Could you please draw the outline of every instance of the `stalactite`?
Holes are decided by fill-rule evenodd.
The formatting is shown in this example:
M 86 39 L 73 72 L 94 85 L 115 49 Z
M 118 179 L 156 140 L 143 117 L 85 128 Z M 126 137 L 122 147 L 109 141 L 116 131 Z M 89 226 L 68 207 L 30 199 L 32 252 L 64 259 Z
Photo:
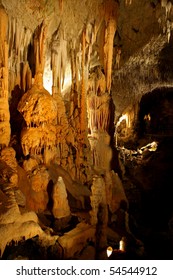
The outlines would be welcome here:
M 77 51 L 76 58 L 76 88 L 78 95 L 78 108 L 82 107 L 81 106 L 81 102 L 80 101 L 81 97 L 80 92 L 80 82 L 82 74 L 81 72 L 82 66 L 82 46 L 80 42 L 79 45 L 79 50 Z
M 125 4 L 127 5 L 131 5 L 132 4 L 132 0 L 125 0 Z
M 15 40 L 15 46 L 16 54 L 19 58 L 20 59 L 19 55 L 20 51 L 19 50 L 21 41 L 20 43 L 20 36 L 22 28 L 18 21 L 16 19 L 16 25 Z
M 72 90 L 73 92 L 76 88 L 76 72 L 75 57 L 75 41 L 73 41 L 75 40 L 71 41 L 71 64 L 72 80 Z
M 24 44 L 23 51 L 22 60 L 25 61 L 27 61 L 27 53 L 29 42 L 30 44 L 32 34 L 30 30 L 28 28 L 27 30 L 23 32 L 23 43 L 24 41 L 23 46 Z M 21 41 L 22 39 L 22 34 L 21 36 Z M 43 36 L 43 40 L 45 39 Z M 24 30 L 23 27 L 22 30 Z M 43 67 L 44 69 L 44 64 Z
M 162 7 L 166 8 L 167 2 L 169 0 L 161 0 L 161 7 Z
M 85 31 L 83 31 L 82 36 L 82 81 L 81 92 L 82 90 L 81 95 L 81 118 L 80 122 L 81 120 L 80 126 L 81 124 L 81 132 L 85 131 L 86 127 L 86 104 L 85 102 L 86 98 L 85 94 L 86 96 L 85 78 L 86 80 L 85 73 L 85 49 L 86 45 L 85 47 L 86 41 L 86 35 Z
M 117 11 L 117 3 L 113 2 L 112 0 L 108 0 L 109 3 L 107 4 L 105 12 L 105 21 L 106 25 L 105 34 L 104 56 L 104 68 L 106 76 L 106 83 L 107 91 L 110 92 L 111 86 L 111 80 L 112 68 L 113 50 L 113 42 L 114 36 L 116 29 Z
M 1 81 L 0 94 L 0 111 L 2 119 L 1 118 L 0 127 L 0 145 L 1 149 L 4 146 L 8 146 L 10 139 L 11 130 L 10 129 L 10 122 L 9 124 L 10 117 L 8 101 L 8 52 L 7 35 L 8 21 L 8 17 L 5 11 L 1 5 L 0 10 L 0 77 Z
M 63 11 L 63 0 L 59 0 L 59 5 L 60 13 L 64 12 Z
M 38 86 L 43 87 L 43 76 L 45 61 L 46 43 L 47 26 L 45 22 L 43 21 L 41 25 L 36 29 L 34 36 L 34 49 L 36 65 L 35 68 L 36 68 L 35 81 L 35 82 Z M 27 41 L 27 37 L 26 35 L 26 39 Z
M 172 6 L 172 4 L 169 0 L 166 6 L 166 18 L 168 18 L 171 12 Z
M 105 64 L 106 76 L 107 88 L 108 92 L 110 92 L 111 86 L 111 78 L 112 68 L 113 50 L 113 40 L 116 28 L 115 23 L 115 19 L 110 19 L 108 23 L 106 34 L 106 45 L 105 43 L 106 59 Z
M 22 81 L 22 88 L 24 91 L 25 92 L 31 88 L 32 84 L 32 75 L 28 62 L 26 62 L 26 64 L 25 62 L 23 66 Z
M 7 20 L 8 20 L 6 13 L 5 13 L 3 8 L 1 6 L 0 8 L 0 18 L 1 22 L 0 29 L 0 56 L 1 60 L 0 61 L 1 65 L 0 65 L 1 67 L 5 66 L 5 43 L 7 40 L 6 36 L 6 32 L 8 24 Z
M 53 36 L 52 43 L 52 50 L 51 63 L 52 67 L 53 87 L 53 91 L 56 95 L 57 93 L 61 94 L 62 89 L 64 85 L 65 74 L 67 62 L 67 40 L 65 40 L 65 37 L 63 28 L 61 24 L 60 24 Z
M 26 87 L 26 75 L 28 67 L 28 63 L 25 63 L 23 67 L 22 80 L 22 88 L 24 91 L 25 93 Z
M 15 49 L 15 45 L 13 44 L 15 44 L 15 40 L 16 26 L 16 20 L 14 17 L 12 20 L 12 47 L 11 45 L 12 49 Z

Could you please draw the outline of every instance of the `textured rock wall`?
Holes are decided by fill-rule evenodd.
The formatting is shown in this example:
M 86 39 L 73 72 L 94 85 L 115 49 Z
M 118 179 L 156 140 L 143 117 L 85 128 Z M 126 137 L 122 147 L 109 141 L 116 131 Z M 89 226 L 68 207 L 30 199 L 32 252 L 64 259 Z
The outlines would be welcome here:
M 0 6 L 0 47 L 1 45 L 0 54 L 0 148 L 7 147 L 10 141 L 10 135 L 11 131 L 9 122 L 10 118 L 9 110 L 8 97 L 8 47 L 6 35 L 8 27 L 8 16 L 3 8 L 3 7 Z
M 173 16 L 172 1 L 165 1 L 165 4 L 159 1 L 139 1 L 135 0 L 128 4 L 123 1 L 120 3 L 119 12 L 119 16 L 117 24 L 117 31 L 114 38 L 114 58 L 112 84 L 111 92 L 116 109 L 115 123 L 121 115 L 127 113 L 134 112 L 137 104 L 143 95 L 148 92 L 160 87 L 165 86 L 169 87 L 172 86 L 172 39 L 171 35 Z M 119 49 L 120 51 L 118 56 Z

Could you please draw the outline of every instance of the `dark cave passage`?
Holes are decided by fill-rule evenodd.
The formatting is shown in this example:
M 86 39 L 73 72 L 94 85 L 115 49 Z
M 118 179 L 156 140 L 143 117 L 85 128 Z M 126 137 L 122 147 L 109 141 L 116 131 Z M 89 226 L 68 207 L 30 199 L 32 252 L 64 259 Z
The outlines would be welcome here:
M 145 134 L 155 134 L 158 136 L 173 136 L 173 88 L 168 88 L 164 87 L 166 88 L 158 88 L 148 93 L 143 96 L 140 102 L 139 119 L 139 133 L 141 137 Z
M 173 192 L 173 179 L 172 175 L 173 165 L 173 88 L 160 88 L 144 95 L 141 100 L 139 109 L 138 120 L 137 139 L 135 139 L 136 146 L 136 150 L 141 148 L 154 141 L 157 142 L 157 149 L 154 151 L 144 148 L 141 154 L 134 155 L 131 160 L 127 159 L 125 163 L 125 174 L 124 185 L 126 190 L 126 194 L 129 200 L 130 207 L 129 211 L 132 216 L 137 222 L 137 228 L 131 223 L 132 228 L 137 235 L 144 242 L 147 253 L 147 258 L 156 259 L 172 259 L 173 255 L 172 250 L 172 236 L 171 238 L 172 227 L 171 223 L 173 215 L 173 206 L 172 202 Z

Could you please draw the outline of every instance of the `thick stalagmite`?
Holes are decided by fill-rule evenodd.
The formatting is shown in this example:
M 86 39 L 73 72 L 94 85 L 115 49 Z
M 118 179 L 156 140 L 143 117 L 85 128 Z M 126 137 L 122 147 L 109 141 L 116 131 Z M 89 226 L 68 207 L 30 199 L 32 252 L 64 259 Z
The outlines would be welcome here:
M 53 205 L 52 212 L 55 218 L 59 219 L 62 218 L 68 217 L 71 215 L 70 208 L 68 203 L 66 187 L 62 178 L 63 177 L 59 177 L 53 188 L 52 197 L 53 201 Z

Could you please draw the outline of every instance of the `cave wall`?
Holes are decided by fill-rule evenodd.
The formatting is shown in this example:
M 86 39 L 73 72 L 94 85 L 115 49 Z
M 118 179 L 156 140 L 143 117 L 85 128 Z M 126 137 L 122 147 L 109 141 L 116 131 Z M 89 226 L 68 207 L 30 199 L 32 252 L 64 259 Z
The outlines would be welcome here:
M 143 95 L 157 88 L 164 87 L 172 87 L 172 81 L 172 21 L 173 17 L 172 10 L 171 1 L 169 1 L 170 9 L 168 12 L 166 4 L 161 1 L 134 1 L 128 7 L 123 4 L 123 1 L 120 5 L 120 10 L 122 14 L 119 19 L 117 26 L 118 33 L 115 34 L 114 43 L 114 60 L 112 82 L 112 95 L 116 109 L 115 116 L 115 123 L 121 115 L 127 113 L 137 115 L 135 111 Z M 121 53 L 119 57 L 117 55 L 117 48 L 121 48 Z M 117 58 L 119 61 L 119 67 L 117 67 Z M 136 116 L 134 121 L 137 121 Z

